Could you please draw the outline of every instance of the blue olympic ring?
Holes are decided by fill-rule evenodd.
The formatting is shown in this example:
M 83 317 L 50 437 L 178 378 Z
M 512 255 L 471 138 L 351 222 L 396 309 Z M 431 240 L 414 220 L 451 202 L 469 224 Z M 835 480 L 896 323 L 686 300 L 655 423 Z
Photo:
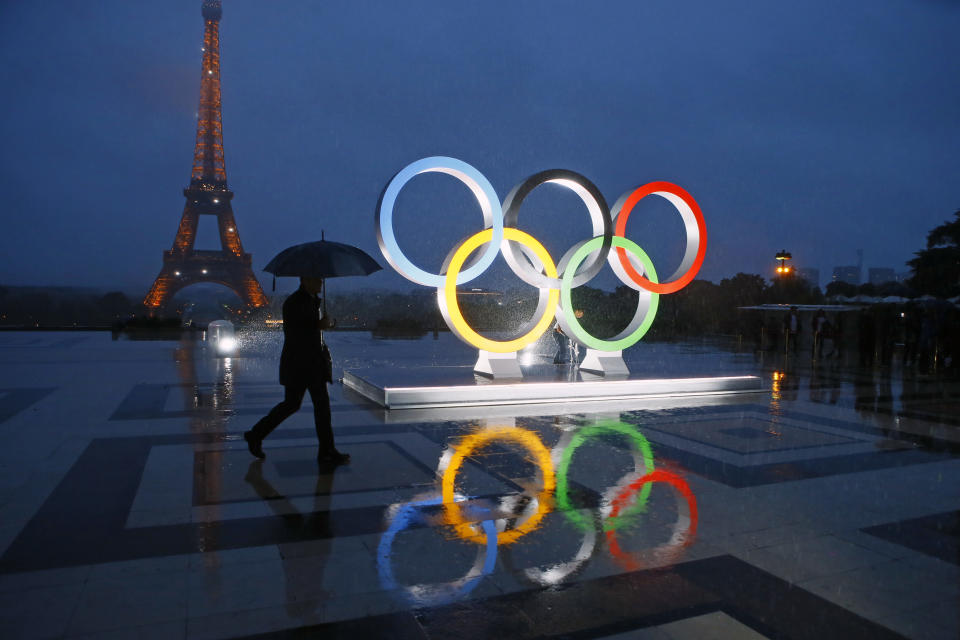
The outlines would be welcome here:
M 376 223 L 378 243 L 385 258 L 401 275 L 416 283 L 441 289 L 445 282 L 445 276 L 424 271 L 411 262 L 402 252 L 396 240 L 393 227 L 393 214 L 398 194 L 412 178 L 422 173 L 435 172 L 448 174 L 458 179 L 470 188 L 481 207 L 484 221 L 484 229 L 493 227 L 493 238 L 477 261 L 458 275 L 456 283 L 463 284 L 479 276 L 493 263 L 499 253 L 503 236 L 504 218 L 500 201 L 493 187 L 484 175 L 470 165 L 454 158 L 438 156 L 425 158 L 412 163 L 396 174 L 384 189 L 377 208 Z
M 393 541 L 398 533 L 415 524 L 424 522 L 420 509 L 429 506 L 443 505 L 442 496 L 429 499 L 406 503 L 401 507 L 388 528 L 381 537 L 377 552 L 377 565 L 381 583 L 386 589 L 397 590 L 401 588 L 394 576 L 390 558 Z M 486 519 L 480 523 L 486 535 L 486 552 L 481 571 L 474 575 L 470 574 L 451 584 L 457 586 L 446 593 L 435 593 L 429 600 L 429 604 L 445 604 L 468 594 L 477 586 L 483 577 L 492 573 L 495 567 L 498 549 L 496 526 L 492 520 Z M 419 604 L 425 604 L 425 598 L 416 598 Z M 457 502 L 464 501 L 470 498 L 458 498 Z M 486 509 L 476 509 L 480 511 L 490 511 Z

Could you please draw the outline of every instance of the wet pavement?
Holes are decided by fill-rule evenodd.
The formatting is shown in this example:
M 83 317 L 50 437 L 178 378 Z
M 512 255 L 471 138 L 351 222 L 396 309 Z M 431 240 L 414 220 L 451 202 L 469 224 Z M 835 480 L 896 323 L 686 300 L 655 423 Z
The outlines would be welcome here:
M 642 344 L 625 354 L 631 370 L 663 376 L 760 375 L 765 393 L 733 398 L 669 399 L 611 403 L 461 409 L 456 415 L 424 412 L 396 415 L 365 403 L 336 384 L 330 387 L 336 441 L 353 461 L 336 469 L 317 467 L 310 400 L 264 442 L 265 461 L 252 458 L 240 434 L 283 397 L 276 380 L 279 333 L 242 335 L 236 356 L 216 357 L 205 342 L 113 341 L 104 333 L 3 332 L 0 343 L 0 638 L 176 638 L 388 637 L 393 638 L 957 638 L 960 634 L 960 402 L 957 382 L 894 367 L 863 370 L 841 357 L 812 362 L 809 354 L 733 353 L 705 344 Z M 476 355 L 448 334 L 416 340 L 372 340 L 367 333 L 331 333 L 336 372 L 364 365 L 398 370 L 472 363 Z

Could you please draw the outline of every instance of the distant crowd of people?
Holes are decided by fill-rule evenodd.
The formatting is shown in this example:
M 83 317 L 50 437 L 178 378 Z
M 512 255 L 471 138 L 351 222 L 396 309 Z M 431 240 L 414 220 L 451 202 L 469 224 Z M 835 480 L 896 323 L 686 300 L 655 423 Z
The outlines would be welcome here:
M 813 360 L 844 357 L 848 349 L 856 348 L 858 364 L 864 367 L 891 365 L 898 350 L 901 354 L 901 364 L 923 373 L 938 371 L 957 371 L 960 352 L 960 311 L 950 303 L 937 301 L 904 305 L 876 305 L 855 310 L 827 312 L 821 308 L 805 320 L 796 306 L 792 307 L 780 323 L 767 319 L 758 338 L 763 349 L 783 351 L 788 354 L 798 354 L 801 349 L 808 349 Z

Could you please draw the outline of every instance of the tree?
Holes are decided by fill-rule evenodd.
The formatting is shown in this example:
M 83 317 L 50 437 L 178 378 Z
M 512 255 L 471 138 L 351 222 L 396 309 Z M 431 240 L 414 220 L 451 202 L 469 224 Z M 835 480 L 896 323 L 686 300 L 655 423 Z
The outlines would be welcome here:
M 720 287 L 725 299 L 725 304 L 732 307 L 754 306 L 762 303 L 768 287 L 763 276 L 739 272 L 733 278 L 721 280 Z
M 113 291 L 105 294 L 97 301 L 97 305 L 100 315 L 106 320 L 111 322 L 128 315 L 132 315 L 134 307 L 126 295 L 118 291 Z
M 838 280 L 829 283 L 826 287 L 826 295 L 829 297 L 841 295 L 848 297 L 853 297 L 857 295 L 858 291 L 857 285 Z
M 907 263 L 913 273 L 909 284 L 920 293 L 943 297 L 951 297 L 960 294 L 960 210 L 957 210 L 954 221 L 947 221 L 931 230 L 927 237 L 927 248 L 915 253 L 916 257 Z
M 884 297 L 890 296 L 911 297 L 916 297 L 913 291 L 905 284 L 901 282 L 887 282 L 877 286 L 876 291 L 876 295 Z
M 823 304 L 823 295 L 819 288 L 812 285 L 805 279 L 793 276 L 783 278 L 776 278 L 765 292 L 766 302 L 777 304 Z

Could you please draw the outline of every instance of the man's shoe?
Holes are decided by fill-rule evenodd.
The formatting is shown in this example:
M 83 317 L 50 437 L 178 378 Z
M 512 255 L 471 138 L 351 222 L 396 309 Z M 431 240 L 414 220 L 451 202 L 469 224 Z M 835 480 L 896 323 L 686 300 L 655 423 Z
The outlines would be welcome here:
M 321 464 L 336 465 L 346 464 L 350 462 L 350 455 L 335 450 L 331 453 L 323 454 L 318 455 L 317 461 Z
M 265 454 L 262 449 L 262 441 L 256 438 L 252 431 L 245 431 L 243 436 L 248 445 L 248 449 L 253 456 L 261 459 L 265 459 Z

